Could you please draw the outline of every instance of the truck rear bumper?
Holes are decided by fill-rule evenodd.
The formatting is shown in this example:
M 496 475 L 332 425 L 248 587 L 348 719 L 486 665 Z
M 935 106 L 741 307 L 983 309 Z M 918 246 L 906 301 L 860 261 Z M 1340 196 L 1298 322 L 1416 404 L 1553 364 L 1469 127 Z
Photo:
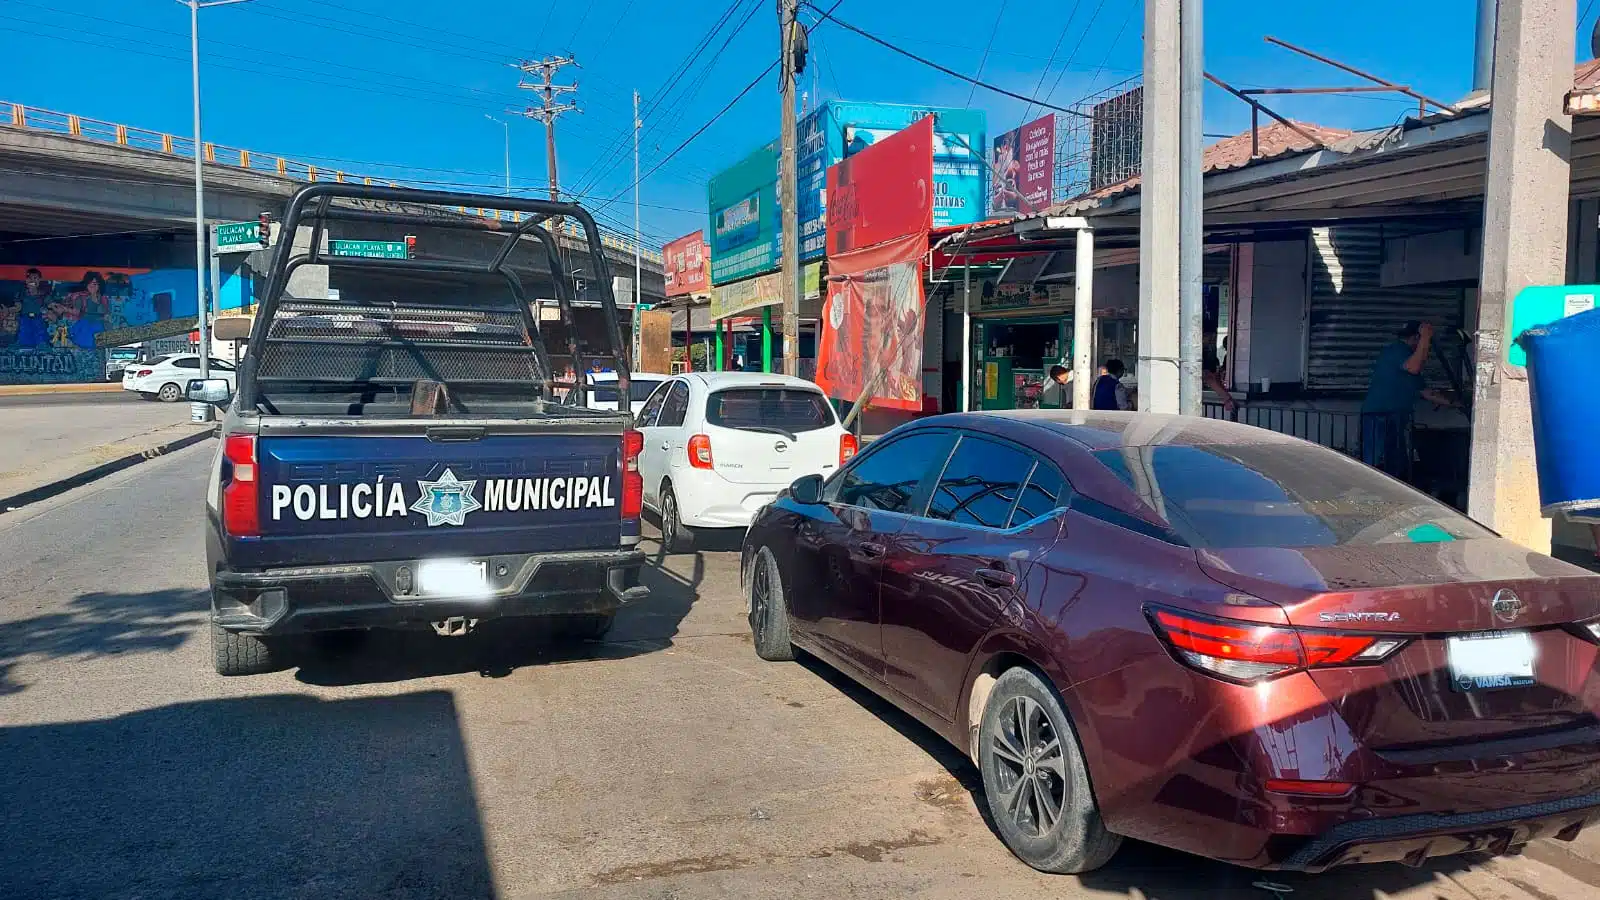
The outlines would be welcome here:
M 401 627 L 461 616 L 481 620 L 503 617 L 605 614 L 647 598 L 650 590 L 638 582 L 645 555 L 637 550 L 484 556 L 485 588 L 468 596 L 420 592 L 418 569 L 421 560 L 397 560 L 355 564 L 300 567 L 249 572 L 218 571 L 213 580 L 212 617 L 217 626 L 235 632 L 270 635 L 349 629 Z

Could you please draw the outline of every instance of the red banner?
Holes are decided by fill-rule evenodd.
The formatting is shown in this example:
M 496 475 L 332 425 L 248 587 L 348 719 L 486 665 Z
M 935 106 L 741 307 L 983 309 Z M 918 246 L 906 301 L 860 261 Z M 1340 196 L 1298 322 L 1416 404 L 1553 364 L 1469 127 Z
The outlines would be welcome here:
M 918 412 L 923 408 L 923 352 L 925 317 L 922 264 L 929 247 L 927 232 L 920 232 L 829 259 L 828 297 L 823 307 L 816 382 L 830 396 L 854 402 L 866 392 L 873 405 Z
M 1051 204 L 1055 156 L 1055 120 L 1053 115 L 1047 115 L 1001 135 L 995 140 L 993 154 L 993 185 L 990 206 L 992 213 L 1003 214 L 1031 215 L 1042 211 Z
M 831 261 L 834 256 L 913 234 L 926 235 L 932 226 L 933 204 L 933 116 L 929 116 L 830 167 L 827 172 L 827 253 Z
M 709 291 L 709 249 L 702 230 L 668 243 L 663 250 L 663 267 L 667 298 Z

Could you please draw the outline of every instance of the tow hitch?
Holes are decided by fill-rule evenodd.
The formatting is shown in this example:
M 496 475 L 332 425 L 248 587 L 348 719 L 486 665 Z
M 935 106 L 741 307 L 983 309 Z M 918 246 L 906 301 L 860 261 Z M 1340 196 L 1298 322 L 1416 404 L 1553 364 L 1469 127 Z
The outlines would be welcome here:
M 431 622 L 431 626 L 437 635 L 444 637 L 459 637 L 467 635 L 478 623 L 478 619 L 471 619 L 461 616 L 456 616 L 444 620 Z

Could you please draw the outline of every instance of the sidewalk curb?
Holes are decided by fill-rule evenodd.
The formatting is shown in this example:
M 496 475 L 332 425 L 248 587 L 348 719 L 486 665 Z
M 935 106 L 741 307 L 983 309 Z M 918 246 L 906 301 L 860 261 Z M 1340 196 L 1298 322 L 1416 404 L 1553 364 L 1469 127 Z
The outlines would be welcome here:
M 143 462 L 193 445 L 210 438 L 216 437 L 218 428 L 213 428 L 189 434 L 160 445 L 142 450 L 99 465 L 51 483 L 0 499 L 0 515 L 22 508 L 87 484 Z
M 0 385 L 0 396 L 8 397 L 15 396 L 43 396 L 63 394 L 113 393 L 123 390 L 121 382 L 101 382 L 55 384 Z

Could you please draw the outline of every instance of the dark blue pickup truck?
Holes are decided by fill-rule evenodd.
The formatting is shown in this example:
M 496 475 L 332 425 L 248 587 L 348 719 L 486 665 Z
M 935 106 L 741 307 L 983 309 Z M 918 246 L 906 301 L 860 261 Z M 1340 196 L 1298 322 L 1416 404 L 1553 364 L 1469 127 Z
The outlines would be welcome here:
M 641 488 L 636 459 L 643 444 L 627 413 L 590 410 L 558 402 L 552 372 L 565 362 L 585 371 L 573 324 L 571 286 L 544 220 L 557 215 L 584 226 L 594 267 L 607 265 L 593 220 L 577 205 L 340 184 L 304 187 L 289 204 L 233 396 L 226 381 L 191 381 L 189 398 L 227 406 L 208 496 L 208 566 L 212 590 L 212 633 L 216 670 L 225 675 L 258 673 L 283 665 L 286 646 L 297 635 L 330 630 L 430 626 L 441 635 L 461 635 L 485 621 L 508 616 L 545 617 L 566 636 L 600 636 L 620 607 L 648 596 L 638 577 L 645 558 L 638 550 Z M 345 223 L 363 237 L 399 226 L 429 233 L 481 232 L 453 247 L 499 247 L 486 262 L 428 257 L 411 234 L 402 241 L 324 241 L 330 223 Z M 511 257 L 521 249 L 541 257 L 566 321 L 537 322 Z M 627 379 L 628 366 L 609 277 L 595 277 L 618 379 Z M 446 214 L 460 207 L 496 207 L 526 214 L 516 225 Z M 557 334 L 566 341 L 556 365 L 547 346 Z

